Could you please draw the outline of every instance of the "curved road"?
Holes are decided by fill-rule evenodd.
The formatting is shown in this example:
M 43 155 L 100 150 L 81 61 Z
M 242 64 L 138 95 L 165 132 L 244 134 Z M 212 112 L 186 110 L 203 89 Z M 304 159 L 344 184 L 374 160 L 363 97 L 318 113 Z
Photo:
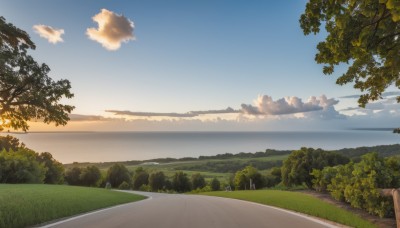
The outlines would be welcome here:
M 288 227 L 303 227 L 307 228 L 322 227 L 336 227 L 336 226 L 308 217 L 280 209 L 249 202 L 224 198 L 194 195 L 167 194 L 140 192 L 132 192 L 139 194 L 148 196 L 150 198 L 140 201 L 126 204 L 82 215 L 44 226 L 45 227 L 55 227 L 59 228 L 66 227 L 83 227 L 87 228 L 112 227 L 164 228 L 241 228 L 245 227 L 258 228 L 277 227 L 281 228 Z

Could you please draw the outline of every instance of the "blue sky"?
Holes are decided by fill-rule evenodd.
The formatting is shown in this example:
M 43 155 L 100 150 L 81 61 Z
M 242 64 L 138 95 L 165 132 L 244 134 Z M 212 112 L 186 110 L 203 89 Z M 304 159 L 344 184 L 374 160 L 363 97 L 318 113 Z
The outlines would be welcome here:
M 120 0 L 72 1 L 37 0 L 33 1 L 14 0 L 10 1 L 1 0 L 0 13 L 7 21 L 28 32 L 38 48 L 31 53 L 39 62 L 44 62 L 52 68 L 51 75 L 54 79 L 66 78 L 71 81 L 75 97 L 65 102 L 76 105 L 69 128 L 60 129 L 143 130 L 175 130 L 231 130 L 293 130 L 305 128 L 320 129 L 329 126 L 352 127 L 362 126 L 366 118 L 378 118 L 372 122 L 367 120 L 370 125 L 385 127 L 394 125 L 394 120 L 386 117 L 397 117 L 397 112 L 382 112 L 387 106 L 367 111 L 354 109 L 345 111 L 340 110 L 356 107 L 356 99 L 343 99 L 339 97 L 357 94 L 351 85 L 339 86 L 334 83 L 341 70 L 331 76 L 322 75 L 322 66 L 315 63 L 316 44 L 323 39 L 324 34 L 304 36 L 298 22 L 300 16 L 304 9 L 306 1 L 127 1 Z M 118 50 L 108 50 L 98 42 L 88 38 L 87 29 L 99 27 L 92 17 L 101 13 L 103 8 L 117 17 L 121 15 L 134 24 L 133 33 L 134 39 L 122 43 Z M 152 113 L 186 113 L 192 111 L 223 110 L 230 107 L 239 113 L 204 115 L 186 118 L 152 116 Z M 45 25 L 65 32 L 61 35 L 63 42 L 51 43 L 33 30 L 34 25 Z M 276 101 L 289 95 L 301 99 L 303 109 L 289 110 Z M 130 115 L 115 115 L 104 110 L 131 111 Z M 322 95 L 335 100 L 328 105 L 320 103 Z M 242 104 L 257 110 L 256 114 L 244 111 Z M 317 97 L 317 104 L 306 104 L 311 96 Z M 388 96 L 385 100 L 387 105 L 392 97 Z M 375 117 L 378 112 L 386 118 Z M 398 106 L 390 106 L 392 110 L 397 110 Z M 138 117 L 138 112 L 147 114 Z

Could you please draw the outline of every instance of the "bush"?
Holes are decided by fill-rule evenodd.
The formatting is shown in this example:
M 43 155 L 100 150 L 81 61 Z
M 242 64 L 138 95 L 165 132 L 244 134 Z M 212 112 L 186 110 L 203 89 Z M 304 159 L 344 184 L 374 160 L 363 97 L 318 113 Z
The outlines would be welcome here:
M 139 188 L 140 191 L 150 192 L 151 190 L 150 186 L 148 185 L 143 184 L 143 186 L 142 184 Z
M 315 178 L 313 182 L 316 189 L 327 189 L 335 199 L 347 202 L 353 207 L 366 210 L 368 213 L 378 215 L 381 217 L 392 215 L 393 211 L 393 204 L 389 198 L 380 196 L 379 189 L 384 188 L 399 188 L 398 175 L 400 166 L 400 162 L 394 158 L 385 159 L 378 157 L 378 153 L 370 153 L 362 156 L 361 161 L 357 163 L 351 163 L 334 167 L 327 167 L 320 171 L 314 170 L 312 174 Z
M 130 189 L 130 185 L 126 182 L 125 181 L 121 183 L 118 187 L 118 189 L 123 190 L 129 190 Z

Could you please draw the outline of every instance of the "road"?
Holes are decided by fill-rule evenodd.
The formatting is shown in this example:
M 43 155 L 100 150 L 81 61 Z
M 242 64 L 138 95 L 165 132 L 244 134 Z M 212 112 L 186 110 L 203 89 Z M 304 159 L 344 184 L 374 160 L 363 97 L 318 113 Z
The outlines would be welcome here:
M 159 228 L 241 228 L 247 227 L 256 228 L 274 228 L 295 227 L 299 228 L 303 227 L 307 228 L 322 227 L 337 227 L 313 218 L 307 217 L 280 209 L 249 202 L 224 198 L 194 195 L 168 194 L 155 193 L 135 192 L 149 197 L 148 199 L 111 208 L 75 217 L 45 226 L 45 228 L 50 227 L 62 228 L 67 227 L 82 228 L 118 227 Z

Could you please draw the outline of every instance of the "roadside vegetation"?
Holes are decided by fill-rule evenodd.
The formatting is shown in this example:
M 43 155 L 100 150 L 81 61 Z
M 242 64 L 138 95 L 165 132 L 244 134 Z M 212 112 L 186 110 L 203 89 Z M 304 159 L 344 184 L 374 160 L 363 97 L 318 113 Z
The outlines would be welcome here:
M 9 228 L 25 227 L 34 225 L 53 220 L 87 212 L 120 204 L 141 200 L 146 197 L 143 196 L 97 188 L 91 188 L 57 185 L 31 184 L 0 184 L 0 227 Z
M 237 199 L 259 203 L 261 204 L 274 206 L 322 218 L 352 227 L 360 227 L 364 228 L 371 227 L 376 227 L 375 225 L 350 212 L 333 205 L 311 196 L 303 193 L 297 192 L 273 190 L 261 190 L 257 191 L 242 191 L 224 192 L 226 191 L 199 193 L 203 195 L 214 196 Z

